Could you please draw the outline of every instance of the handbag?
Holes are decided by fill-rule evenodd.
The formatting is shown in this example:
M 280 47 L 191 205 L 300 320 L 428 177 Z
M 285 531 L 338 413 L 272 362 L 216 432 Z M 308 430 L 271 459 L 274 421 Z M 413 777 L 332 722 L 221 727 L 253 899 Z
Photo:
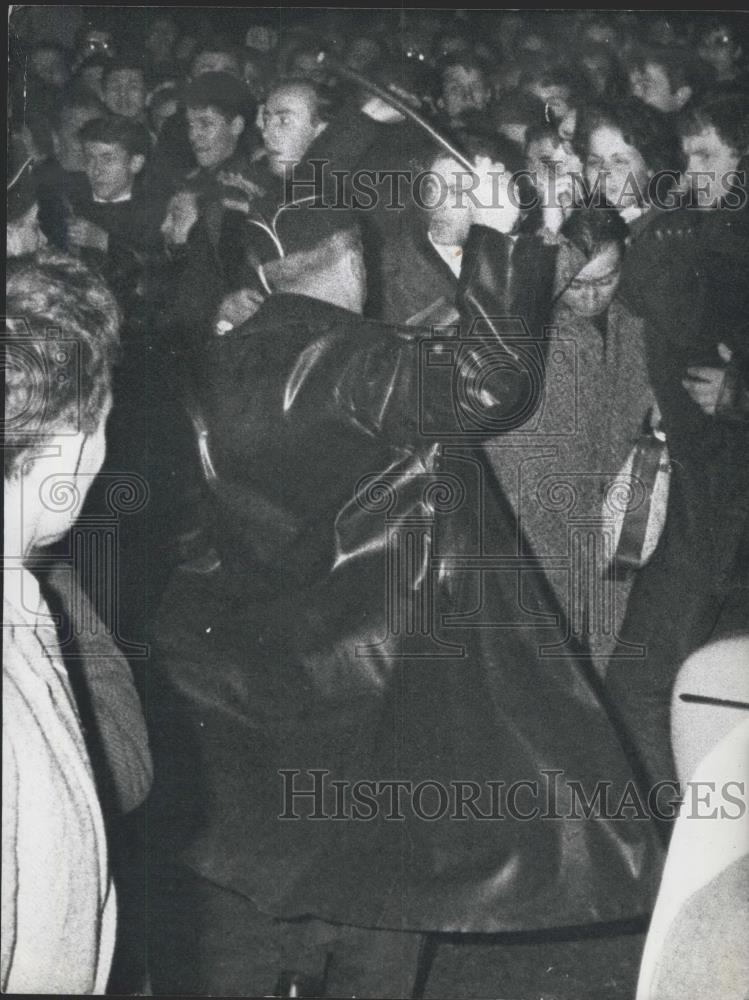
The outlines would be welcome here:
M 625 570 L 638 570 L 650 561 L 665 527 L 671 476 L 671 464 L 660 412 L 657 403 L 650 408 L 645 419 L 642 433 L 634 445 L 620 471 L 607 490 L 604 505 L 604 516 L 614 519 L 613 550 L 612 565 Z

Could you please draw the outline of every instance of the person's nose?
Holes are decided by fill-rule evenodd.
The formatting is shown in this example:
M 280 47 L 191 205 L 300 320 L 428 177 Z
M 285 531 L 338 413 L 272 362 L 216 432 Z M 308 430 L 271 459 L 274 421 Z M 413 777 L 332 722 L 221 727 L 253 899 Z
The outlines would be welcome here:
M 599 294 L 597 289 L 591 287 L 589 288 L 585 288 L 583 292 L 583 299 L 586 309 L 591 310 L 591 311 L 597 308 L 599 304 Z
M 280 129 L 276 124 L 271 121 L 266 125 L 263 126 L 262 132 L 263 140 L 266 145 L 272 145 L 279 139 Z

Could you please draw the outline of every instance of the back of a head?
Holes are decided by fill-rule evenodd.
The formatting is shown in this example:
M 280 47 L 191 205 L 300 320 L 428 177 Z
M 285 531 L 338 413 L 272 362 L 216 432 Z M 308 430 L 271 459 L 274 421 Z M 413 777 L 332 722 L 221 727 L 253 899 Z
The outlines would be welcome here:
M 17 475 L 21 467 L 54 433 L 92 433 L 99 425 L 111 391 L 112 368 L 118 358 L 120 314 L 116 302 L 103 280 L 77 259 L 61 253 L 44 252 L 34 256 L 10 261 L 7 267 L 5 361 L 5 441 L 4 472 L 6 481 Z

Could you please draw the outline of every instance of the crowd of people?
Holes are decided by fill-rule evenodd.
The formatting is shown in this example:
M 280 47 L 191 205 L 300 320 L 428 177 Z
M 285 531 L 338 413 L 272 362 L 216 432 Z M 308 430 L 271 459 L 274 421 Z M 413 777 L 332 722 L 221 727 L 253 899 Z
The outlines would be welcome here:
M 672 701 L 685 660 L 690 684 L 738 725 L 745 711 L 749 626 L 749 184 L 749 21 L 723 14 L 134 8 L 69 8 L 62 41 L 32 5 L 11 14 L 8 163 L 3 828 L 2 990 L 200 994 L 407 997 L 421 993 L 444 935 L 503 935 L 648 924 L 686 781 L 702 759 L 684 769 L 672 731 Z M 748 850 L 698 884 L 725 901 L 718 939 L 690 924 L 680 930 L 700 958 L 686 969 L 649 939 L 637 1000 L 694 995 L 695 976 L 716 999 L 740 998 L 740 892 Z M 722 714 L 701 733 L 700 752 L 745 746 Z M 669 941 L 662 888 L 656 913 Z

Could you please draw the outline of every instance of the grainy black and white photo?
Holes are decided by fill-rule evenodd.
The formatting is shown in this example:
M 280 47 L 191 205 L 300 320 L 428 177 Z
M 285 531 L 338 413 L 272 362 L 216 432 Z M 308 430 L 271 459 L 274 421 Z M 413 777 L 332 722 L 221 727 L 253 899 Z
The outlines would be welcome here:
M 4 466 L 1 989 L 3 993 L 467 1000 L 749 1000 L 749 11 L 10 5 L 8 43 Z

